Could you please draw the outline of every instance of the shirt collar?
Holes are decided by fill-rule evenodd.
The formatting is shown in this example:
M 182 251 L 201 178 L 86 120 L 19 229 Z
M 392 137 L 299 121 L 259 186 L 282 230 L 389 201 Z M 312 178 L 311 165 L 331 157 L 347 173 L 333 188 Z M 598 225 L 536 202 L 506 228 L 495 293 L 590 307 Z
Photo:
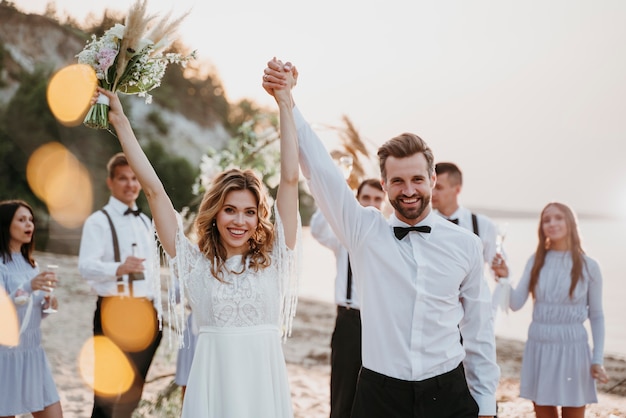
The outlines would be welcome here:
M 398 219 L 395 215 L 395 213 L 391 214 L 388 221 L 391 227 L 400 226 L 400 227 L 419 226 L 426 225 L 431 227 L 431 230 L 436 223 L 438 215 L 432 210 L 423 220 L 418 223 L 414 225 L 410 225 Z
M 108 204 L 118 213 L 122 216 L 125 212 L 129 207 L 129 206 L 112 196 L 110 196 Z M 133 204 L 133 207 L 130 208 L 134 210 L 137 209 L 137 208 L 136 204 Z

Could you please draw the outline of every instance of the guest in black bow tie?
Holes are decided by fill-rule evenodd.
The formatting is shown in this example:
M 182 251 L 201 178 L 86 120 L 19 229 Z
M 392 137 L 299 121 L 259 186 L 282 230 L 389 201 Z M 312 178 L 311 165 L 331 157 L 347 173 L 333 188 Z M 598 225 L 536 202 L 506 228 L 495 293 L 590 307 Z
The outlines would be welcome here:
M 125 353 L 136 374 L 131 388 L 117 396 L 103 397 L 95 393 L 92 418 L 119 417 L 130 417 L 141 399 L 144 382 L 149 368 L 162 336 L 157 324 L 157 312 L 154 305 L 155 294 L 151 279 L 159 278 L 158 272 L 153 272 L 151 220 L 135 205 L 142 188 L 124 153 L 117 153 L 108 162 L 106 183 L 111 193 L 108 204 L 88 217 L 83 227 L 78 263 L 80 273 L 98 295 L 94 317 L 94 336 L 117 336 L 115 324 L 105 322 L 109 311 L 119 311 L 118 299 L 131 297 L 133 305 L 148 315 L 133 315 L 125 320 L 120 337 L 129 338 L 136 331 L 126 325 L 132 324 L 142 330 L 148 330 L 148 336 L 140 351 L 118 344 L 121 351 Z M 96 352 L 95 362 L 103 361 L 101 356 Z M 147 318 L 153 320 L 138 322 L 137 318 Z
M 463 176 L 461 170 L 456 164 L 449 162 L 440 162 L 435 165 L 435 171 L 437 176 L 436 183 L 432 196 L 433 209 L 443 217 L 465 229 L 471 231 L 479 237 L 483 245 L 483 259 L 485 263 L 485 273 L 489 275 L 488 280 L 494 279 L 493 272 L 490 267 L 498 251 L 506 259 L 503 247 L 496 244 L 497 236 L 497 228 L 493 221 L 485 215 L 473 212 L 459 204 L 459 196 L 462 190 L 463 182 Z
M 131 215 L 131 214 L 135 216 L 140 216 L 141 212 L 142 213 L 140 208 L 134 209 L 128 208 L 124 213 L 124 215 Z
M 382 184 L 394 211 L 388 220 L 378 211 L 362 207 L 356 200 L 323 144 L 294 104 L 293 112 L 298 132 L 299 158 L 302 171 L 319 208 L 341 242 L 348 250 L 361 304 L 362 332 L 362 365 L 351 415 L 352 418 L 388 417 L 403 418 L 426 417 L 431 418 L 493 416 L 496 412 L 495 394 L 499 376 L 495 353 L 495 340 L 489 288 L 483 274 L 480 239 L 471 233 L 459 233 L 459 228 L 431 211 L 431 194 L 435 183 L 434 156 L 427 144 L 417 134 L 405 133 L 386 141 L 378 150 Z M 284 86 L 285 75 L 280 61 L 272 60 L 264 71 L 264 88 L 272 95 Z M 394 231 L 398 227 L 415 227 L 402 237 L 396 237 Z M 459 332 L 463 334 L 463 346 L 460 341 Z

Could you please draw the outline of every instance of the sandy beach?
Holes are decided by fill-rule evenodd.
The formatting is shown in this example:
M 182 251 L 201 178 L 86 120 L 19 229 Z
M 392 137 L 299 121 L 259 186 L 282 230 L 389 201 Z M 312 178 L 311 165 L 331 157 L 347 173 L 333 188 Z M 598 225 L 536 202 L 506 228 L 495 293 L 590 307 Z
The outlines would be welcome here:
M 65 418 L 81 418 L 90 416 L 92 405 L 92 390 L 81 378 L 78 363 L 79 352 L 92 335 L 92 322 L 96 296 L 80 277 L 77 270 L 77 257 L 47 253 L 36 253 L 36 259 L 41 266 L 50 263 L 59 264 L 60 287 L 56 291 L 59 302 L 59 312 L 44 321 L 43 338 L 46 351 L 61 398 Z M 292 393 L 295 416 L 299 418 L 316 418 L 327 417 L 329 413 L 329 378 L 330 336 L 334 325 L 335 309 L 332 304 L 300 298 L 292 336 L 284 346 Z M 500 418 L 534 416 L 531 401 L 519 398 L 519 376 L 523 347 L 523 343 L 511 340 L 497 339 L 498 362 L 503 372 L 497 394 Z M 626 360 L 606 357 L 605 366 L 611 378 L 608 384 L 598 386 L 599 403 L 587 407 L 587 417 L 626 417 Z M 175 372 L 176 350 L 168 341 L 169 332 L 166 331 L 153 365 L 150 370 L 144 392 L 144 399 L 152 403 L 170 387 Z M 145 412 L 137 416 L 176 416 L 172 414 Z

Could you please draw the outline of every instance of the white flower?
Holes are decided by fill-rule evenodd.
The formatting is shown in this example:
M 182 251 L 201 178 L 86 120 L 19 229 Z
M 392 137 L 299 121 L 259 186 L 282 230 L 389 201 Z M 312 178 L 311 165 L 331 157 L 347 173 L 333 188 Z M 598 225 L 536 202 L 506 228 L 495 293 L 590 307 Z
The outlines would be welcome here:
M 116 24 L 111 28 L 105 32 L 105 37 L 107 37 L 107 35 L 112 36 L 118 39 L 122 39 L 124 38 L 125 30 L 126 29 L 124 25 L 117 23 L 119 24 Z
M 96 59 L 97 51 L 96 51 L 89 49 L 84 49 L 84 50 L 80 52 L 77 56 L 78 60 L 78 63 L 83 64 L 91 65 L 92 67 L 96 63 Z
M 150 46 L 150 47 L 154 44 L 152 40 L 146 38 L 142 38 L 139 42 L 137 46 L 137 52 L 141 53 L 145 53 L 144 50 L 145 48 Z
M 125 35 L 126 27 L 121 24 L 116 24 L 106 31 L 102 37 L 98 38 L 93 34 L 83 50 L 77 56 L 79 63 L 91 66 L 94 70 L 101 87 L 111 90 L 119 91 L 128 94 L 137 94 L 144 98 L 147 104 L 152 103 L 152 97 L 148 92 L 160 85 L 169 62 L 183 65 L 195 57 L 195 53 L 188 56 L 183 56 L 179 54 L 168 54 L 164 57 L 158 50 L 151 39 L 141 36 L 135 51 L 129 55 L 125 52 L 124 58 L 129 58 L 124 68 L 117 68 L 121 42 Z

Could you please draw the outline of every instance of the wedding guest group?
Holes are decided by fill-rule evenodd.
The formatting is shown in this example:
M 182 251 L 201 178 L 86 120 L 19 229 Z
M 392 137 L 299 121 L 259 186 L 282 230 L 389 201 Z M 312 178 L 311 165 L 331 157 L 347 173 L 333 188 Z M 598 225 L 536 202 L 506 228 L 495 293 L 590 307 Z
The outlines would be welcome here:
M 154 241 L 150 218 L 141 212 L 137 206 L 136 201 L 141 191 L 141 186 L 124 153 L 117 153 L 108 161 L 106 183 L 110 193 L 108 203 L 88 217 L 83 226 L 78 259 L 78 267 L 80 274 L 98 295 L 93 324 L 93 335 L 107 337 L 123 352 L 135 371 L 132 385 L 118 394 L 102 394 L 95 390 L 92 418 L 125 417 L 130 418 L 140 402 L 147 374 L 162 337 L 162 332 L 158 329 L 155 293 L 152 283 L 158 279 L 159 271 L 155 270 Z M 129 314 L 123 327 L 106 321 L 110 316 L 107 311 L 118 311 L 122 310 L 132 312 L 147 312 L 147 316 Z M 136 330 L 149 330 L 144 344 L 128 344 Z M 106 359 L 95 351 L 96 370 L 106 366 L 98 364 Z M 148 317 L 148 322 L 139 322 Z
M 584 418 L 587 403 L 597 403 L 596 382 L 608 383 L 608 377 L 603 365 L 603 356 L 605 332 L 602 298 L 602 276 L 598 262 L 584 253 L 575 214 L 569 206 L 558 202 L 551 202 L 544 207 L 539 218 L 537 251 L 528 259 L 522 275 L 516 286 L 510 289 L 510 308 L 515 311 L 521 309 L 531 295 L 533 302 L 533 313 L 523 356 L 520 383 L 520 396 L 533 402 L 536 418 L 551 418 L 559 416 L 558 406 L 563 418 Z M 499 277 L 509 277 L 508 267 L 503 257 L 497 255 L 492 267 Z M 593 349 L 589 347 L 587 331 L 583 324 L 588 320 L 591 328 Z
M 198 326 L 197 342 L 182 409 L 182 417 L 222 417 L 255 418 L 260 416 L 277 418 L 294 417 L 285 361 L 281 341 L 289 335 L 297 300 L 297 250 L 299 246 L 300 222 L 298 211 L 298 192 L 299 174 L 296 135 L 289 88 L 275 94 L 280 116 L 280 180 L 273 210 L 268 201 L 268 195 L 259 176 L 250 170 L 230 169 L 219 173 L 213 180 L 204 195 L 195 221 L 197 240 L 190 240 L 185 236 L 181 221 L 150 162 L 139 145 L 117 95 L 99 88 L 92 102 L 102 93 L 110 99 L 109 121 L 115 131 L 130 165 L 147 197 L 160 243 L 169 258 L 173 276 L 181 282 L 179 307 L 188 301 Z M 184 315 L 179 315 L 172 322 L 184 324 Z
M 1 289 L 10 299 L 17 314 L 18 325 L 17 346 L 0 345 L 0 417 L 13 417 L 23 414 L 31 414 L 36 418 L 61 418 L 63 414 L 60 399 L 42 343 L 41 323 L 43 319 L 48 317 L 47 308 L 58 309 L 58 302 L 52 291 L 59 284 L 55 272 L 41 269 L 34 258 L 36 224 L 31 206 L 23 200 L 6 200 L 0 202 L 0 279 Z M 6 317 L 1 321 L 7 321 Z
M 335 299 L 337 310 L 335 325 L 331 339 L 330 411 L 330 418 L 350 417 L 358 376 L 361 366 L 361 329 L 360 306 L 356 288 L 354 284 L 348 252 L 335 235 L 321 212 L 317 209 L 311 218 L 310 225 L 311 235 L 320 243 L 333 251 L 336 260 Z M 385 199 L 385 194 L 379 179 L 370 178 L 362 181 L 357 188 L 356 199 L 364 207 L 372 207 L 380 211 Z
M 324 145 L 295 105 L 292 110 L 297 128 L 300 166 L 317 204 L 336 235 L 348 251 L 361 306 L 362 332 L 362 364 L 351 416 L 355 418 L 370 417 L 464 417 L 493 416 L 496 412 L 495 394 L 500 373 L 496 361 L 494 327 L 489 288 L 483 274 L 482 246 L 477 236 L 454 225 L 432 211 L 431 196 L 435 183 L 434 156 L 428 145 L 416 134 L 403 133 L 385 142 L 378 150 L 382 185 L 394 210 L 388 220 L 378 211 L 360 205 L 332 160 Z M 263 85 L 267 92 L 275 97 L 295 85 L 297 73 L 294 67 L 273 58 L 264 70 Z M 459 331 L 464 337 L 461 345 Z

